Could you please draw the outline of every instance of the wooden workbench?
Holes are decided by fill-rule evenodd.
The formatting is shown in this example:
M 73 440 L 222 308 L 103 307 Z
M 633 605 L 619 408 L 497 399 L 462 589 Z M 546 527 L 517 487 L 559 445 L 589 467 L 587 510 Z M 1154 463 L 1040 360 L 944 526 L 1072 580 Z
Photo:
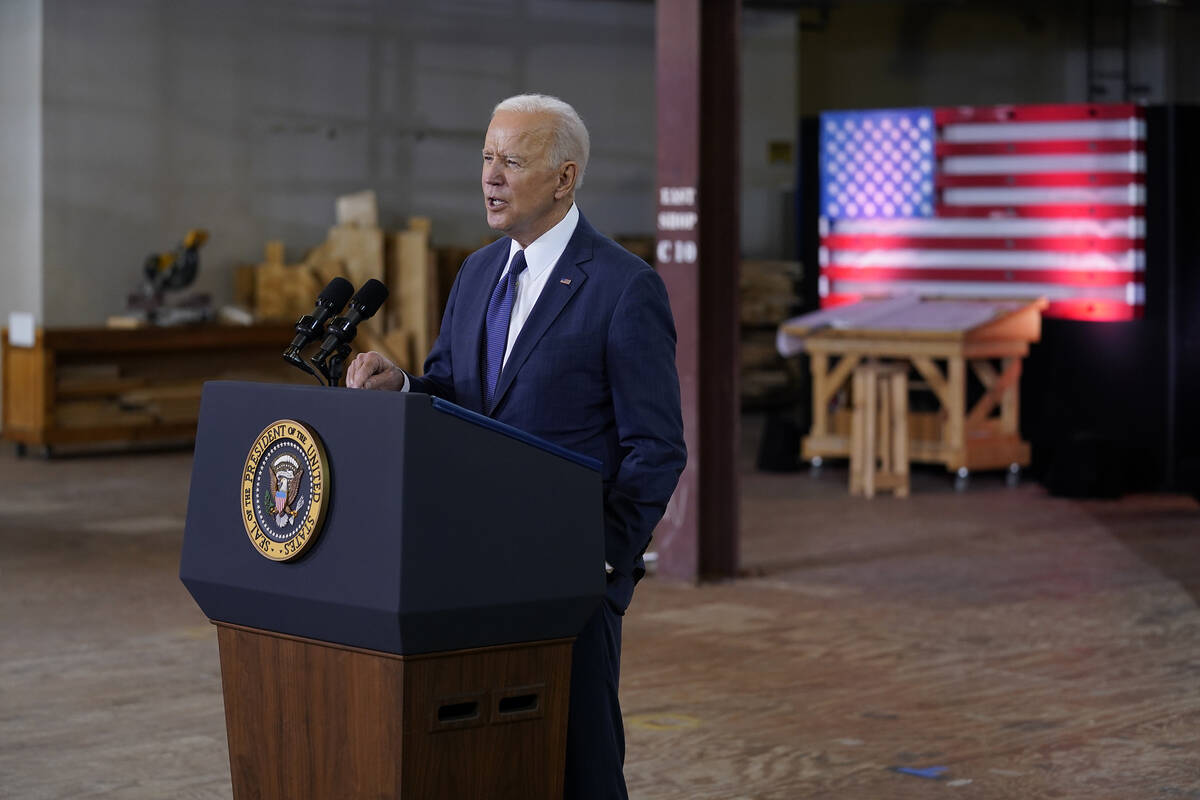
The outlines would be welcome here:
M 1042 300 L 1026 301 L 897 298 L 863 301 L 855 305 L 819 311 L 785 322 L 780 328 L 780 351 L 802 349 L 809 353 L 812 382 L 812 429 L 802 444 L 802 458 L 846 458 L 850 454 L 848 401 L 849 383 L 854 368 L 865 360 L 906 361 L 919 378 L 909 385 L 930 390 L 937 400 L 937 411 L 909 411 L 910 459 L 920 463 L 941 463 L 950 471 L 997 469 L 1030 464 L 1030 446 L 1019 438 L 1019 382 L 1023 359 L 1031 343 L 1040 339 Z M 982 395 L 968 408 L 968 371 L 980 382 Z
M 138 329 L 76 328 L 37 330 L 32 346 L 15 346 L 10 342 L 7 328 L 0 335 L 3 351 L 3 439 L 17 443 L 20 452 L 31 445 L 48 451 L 54 446 L 100 442 L 121 443 L 191 439 L 195 433 L 202 383 L 213 378 L 312 383 L 316 381 L 283 362 L 281 355 L 294 334 L 290 324 L 265 324 L 249 326 L 204 325 Z

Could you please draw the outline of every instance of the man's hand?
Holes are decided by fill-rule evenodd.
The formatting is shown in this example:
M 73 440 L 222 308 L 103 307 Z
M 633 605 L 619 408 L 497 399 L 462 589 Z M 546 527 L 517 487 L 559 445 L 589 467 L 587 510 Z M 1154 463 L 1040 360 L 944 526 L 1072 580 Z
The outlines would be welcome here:
M 357 388 L 398 391 L 402 390 L 405 384 L 405 376 L 403 371 L 375 350 L 364 353 L 359 353 L 350 364 L 346 376 L 346 385 L 350 388 Z

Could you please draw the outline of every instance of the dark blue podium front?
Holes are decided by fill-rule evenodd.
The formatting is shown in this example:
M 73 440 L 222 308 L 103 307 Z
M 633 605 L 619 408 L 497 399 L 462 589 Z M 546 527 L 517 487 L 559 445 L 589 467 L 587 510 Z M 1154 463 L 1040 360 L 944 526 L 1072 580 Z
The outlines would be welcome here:
M 205 614 L 214 621 L 405 656 L 576 636 L 605 591 L 600 464 L 426 395 L 238 382 L 209 382 L 203 394 L 179 576 Z M 328 461 L 327 513 L 322 531 L 310 548 L 294 561 L 276 562 L 262 556 L 249 539 L 241 518 L 241 479 L 247 456 L 262 429 L 281 418 L 305 422 L 323 441 Z

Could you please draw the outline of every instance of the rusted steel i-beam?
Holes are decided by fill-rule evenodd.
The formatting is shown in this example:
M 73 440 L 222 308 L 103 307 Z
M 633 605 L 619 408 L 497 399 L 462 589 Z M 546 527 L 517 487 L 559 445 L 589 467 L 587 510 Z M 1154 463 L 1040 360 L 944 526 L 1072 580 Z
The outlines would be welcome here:
M 682 579 L 733 577 L 738 569 L 738 491 L 737 468 L 739 429 L 738 277 L 740 254 L 740 81 L 740 0 L 657 0 L 657 226 L 656 267 L 666 282 L 678 332 L 677 353 L 689 462 L 654 540 L 660 575 Z

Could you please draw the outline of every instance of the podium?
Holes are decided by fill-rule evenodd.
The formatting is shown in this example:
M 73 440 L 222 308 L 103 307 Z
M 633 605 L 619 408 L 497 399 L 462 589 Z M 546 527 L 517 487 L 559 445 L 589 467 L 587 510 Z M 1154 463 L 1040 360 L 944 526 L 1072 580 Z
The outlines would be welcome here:
M 237 382 L 209 382 L 203 391 L 180 572 L 181 579 L 201 609 L 217 626 L 234 798 L 561 798 L 572 641 L 596 608 L 605 589 L 600 464 L 595 461 L 427 395 Z M 314 463 L 301 466 L 276 453 L 290 427 L 315 435 Z M 296 556 L 256 530 L 272 528 L 272 518 L 311 531 L 307 546 Z M 307 479 L 314 493 L 306 507 L 297 488 Z M 269 471 L 252 466 L 274 458 Z

